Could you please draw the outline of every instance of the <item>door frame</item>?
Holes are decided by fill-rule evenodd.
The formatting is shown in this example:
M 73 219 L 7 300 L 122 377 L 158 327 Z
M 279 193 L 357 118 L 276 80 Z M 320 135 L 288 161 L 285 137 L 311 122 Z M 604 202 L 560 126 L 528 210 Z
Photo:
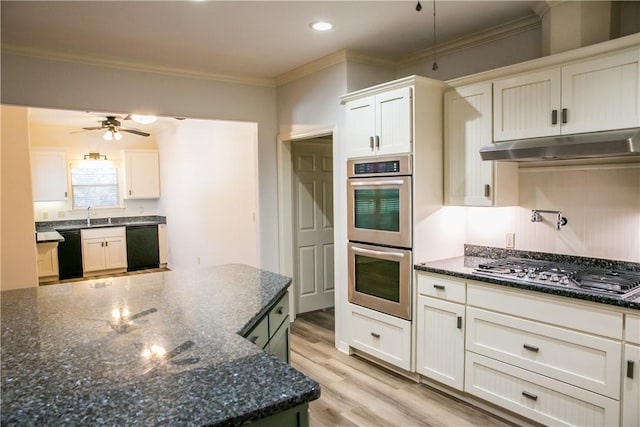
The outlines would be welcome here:
M 279 268 L 280 274 L 293 278 L 295 270 L 294 265 L 295 239 L 293 215 L 293 172 L 292 143 L 325 136 L 332 135 L 334 140 L 331 144 L 335 144 L 336 126 L 325 127 L 302 133 L 283 134 L 277 136 L 278 194 L 278 222 L 280 247 L 279 254 Z M 298 284 L 294 282 L 289 295 L 291 321 L 295 320 L 298 307 Z

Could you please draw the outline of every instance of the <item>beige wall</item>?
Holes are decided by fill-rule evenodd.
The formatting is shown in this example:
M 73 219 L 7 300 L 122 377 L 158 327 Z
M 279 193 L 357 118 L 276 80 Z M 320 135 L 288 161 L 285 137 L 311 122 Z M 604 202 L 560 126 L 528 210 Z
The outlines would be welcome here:
M 1 117 L 1 169 L 0 188 L 2 196 L 0 230 L 1 239 L 0 243 L 1 273 L 0 289 L 4 290 L 38 286 L 37 271 L 37 260 L 30 169 L 30 161 L 28 119 L 28 111 L 23 108 L 2 106 L 0 111 Z

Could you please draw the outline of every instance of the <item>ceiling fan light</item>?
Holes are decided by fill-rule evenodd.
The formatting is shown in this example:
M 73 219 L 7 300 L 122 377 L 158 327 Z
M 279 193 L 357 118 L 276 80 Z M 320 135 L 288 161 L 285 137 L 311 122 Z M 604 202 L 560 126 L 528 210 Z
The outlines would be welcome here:
M 157 117 L 152 115 L 143 115 L 131 114 L 131 119 L 137 123 L 142 124 L 149 124 L 154 123 L 157 119 Z
M 103 138 L 104 140 L 111 141 L 113 139 L 113 135 L 111 131 L 112 130 L 108 130 L 104 133 Z
M 330 22 L 322 21 L 311 22 L 310 26 L 313 30 L 322 32 L 325 31 L 331 30 L 333 28 L 333 24 L 330 23 Z
M 116 131 L 113 135 L 117 141 L 121 140 L 122 138 L 122 134 L 120 132 Z

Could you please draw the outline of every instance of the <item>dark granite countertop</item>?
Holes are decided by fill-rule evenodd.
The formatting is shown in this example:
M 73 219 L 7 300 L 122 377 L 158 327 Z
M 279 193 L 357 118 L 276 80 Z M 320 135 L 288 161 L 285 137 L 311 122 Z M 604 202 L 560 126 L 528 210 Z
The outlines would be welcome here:
M 476 275 L 472 272 L 481 263 L 499 259 L 506 256 L 516 256 L 541 259 L 555 258 L 562 262 L 581 262 L 597 266 L 610 265 L 614 263 L 621 267 L 632 269 L 640 268 L 640 265 L 632 263 L 603 260 L 539 253 L 515 251 L 507 251 L 488 247 L 486 251 L 480 247 L 470 246 L 465 248 L 465 256 L 458 257 L 429 262 L 415 264 L 414 269 L 422 271 L 446 275 L 458 278 L 490 283 L 509 287 L 556 295 L 626 308 L 640 310 L 640 291 L 627 298 L 598 294 L 577 288 L 549 286 L 538 284 L 524 283 Z
M 321 392 L 318 384 L 271 355 L 267 354 L 242 337 L 286 292 L 292 279 L 276 274 L 242 265 L 226 265 L 192 270 L 154 273 L 6 291 L 1 292 L 1 374 L 2 388 L 1 425 L 235 425 L 261 418 L 318 398 Z
M 134 216 L 132 217 L 112 217 L 110 223 L 108 218 L 91 218 L 91 225 L 87 225 L 86 219 L 82 219 L 58 221 L 43 221 L 35 223 L 36 232 L 47 232 L 96 228 L 115 227 L 138 225 L 154 225 L 166 223 L 166 217 L 162 216 Z

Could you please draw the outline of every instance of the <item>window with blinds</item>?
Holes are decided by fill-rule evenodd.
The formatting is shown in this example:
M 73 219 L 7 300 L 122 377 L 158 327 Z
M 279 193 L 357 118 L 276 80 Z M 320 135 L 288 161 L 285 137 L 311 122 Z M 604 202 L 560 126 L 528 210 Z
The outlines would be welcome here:
M 87 161 L 74 166 L 71 169 L 72 199 L 74 208 L 99 207 L 119 207 L 118 168 L 110 163 L 99 161 Z

